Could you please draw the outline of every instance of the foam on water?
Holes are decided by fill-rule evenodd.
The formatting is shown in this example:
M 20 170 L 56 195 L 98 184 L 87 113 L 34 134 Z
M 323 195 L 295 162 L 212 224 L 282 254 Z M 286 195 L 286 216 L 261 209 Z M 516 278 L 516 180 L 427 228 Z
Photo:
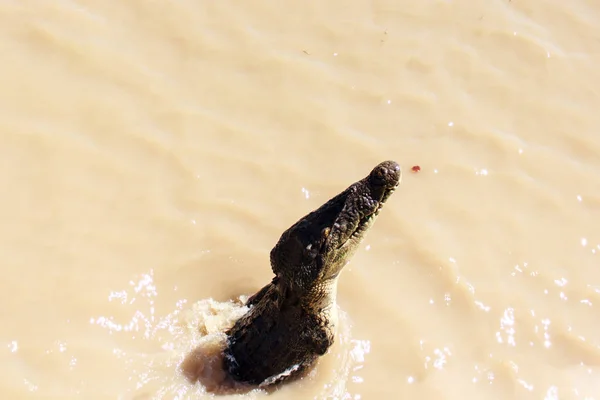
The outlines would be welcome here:
M 112 336 L 128 336 L 132 332 L 139 332 L 145 340 L 157 345 L 156 351 L 134 354 L 117 348 L 113 351 L 115 362 L 124 364 L 129 370 L 129 380 L 135 382 L 134 389 L 127 394 L 134 399 L 155 399 L 172 398 L 176 399 L 199 398 L 212 395 L 238 395 L 251 399 L 266 395 L 274 389 L 261 389 L 234 382 L 227 375 L 222 367 L 223 351 L 226 339 L 225 331 L 249 310 L 245 305 L 248 296 L 242 295 L 234 300 L 219 301 L 209 298 L 190 304 L 183 300 L 177 302 L 175 310 L 163 316 L 157 316 L 154 310 L 154 302 L 159 293 L 154 283 L 153 273 L 144 274 L 136 281 L 131 281 L 129 289 L 113 292 L 109 296 L 109 301 L 118 300 L 124 306 L 136 304 L 131 320 L 122 324 L 109 317 L 94 317 L 89 322 L 104 329 Z M 351 325 L 348 315 L 336 306 L 338 315 L 338 330 L 335 343 L 329 351 L 327 366 L 332 371 L 325 374 L 325 379 L 317 378 L 316 373 L 319 368 L 319 363 L 300 379 L 287 385 L 302 385 L 305 379 L 322 385 L 322 389 L 315 399 L 327 398 L 344 399 L 355 398 L 346 390 L 346 384 L 349 380 L 360 382 L 360 369 L 369 351 L 369 341 L 355 340 L 351 338 Z

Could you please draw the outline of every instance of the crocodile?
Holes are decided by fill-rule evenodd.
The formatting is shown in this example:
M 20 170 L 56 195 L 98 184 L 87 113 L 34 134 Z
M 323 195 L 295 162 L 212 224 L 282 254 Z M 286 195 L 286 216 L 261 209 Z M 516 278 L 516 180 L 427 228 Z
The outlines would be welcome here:
M 264 387 L 283 382 L 304 372 L 321 356 L 325 354 L 334 341 L 337 316 L 336 295 L 339 274 L 348 263 L 377 217 L 383 205 L 399 184 L 402 176 L 400 167 L 395 161 L 384 161 L 373 168 L 367 177 L 358 181 L 320 207 L 299 220 L 283 233 L 270 254 L 271 269 L 275 275 L 271 282 L 247 299 L 248 312 L 235 322 L 225 333 L 227 337 L 223 360 L 225 370 L 234 381 Z

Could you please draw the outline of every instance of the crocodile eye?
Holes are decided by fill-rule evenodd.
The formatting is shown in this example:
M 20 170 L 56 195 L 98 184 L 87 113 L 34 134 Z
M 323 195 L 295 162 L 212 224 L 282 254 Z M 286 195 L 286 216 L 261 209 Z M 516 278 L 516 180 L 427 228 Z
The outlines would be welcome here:
M 321 233 L 322 238 L 325 239 L 329 236 L 331 229 L 330 227 L 327 227 L 323 229 Z

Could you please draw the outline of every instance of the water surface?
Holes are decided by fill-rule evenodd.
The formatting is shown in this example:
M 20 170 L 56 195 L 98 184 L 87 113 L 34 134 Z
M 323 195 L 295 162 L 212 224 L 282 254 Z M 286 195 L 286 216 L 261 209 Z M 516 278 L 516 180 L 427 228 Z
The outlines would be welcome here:
M 198 399 L 212 396 L 201 382 L 191 383 L 184 372 L 185 359 L 208 337 L 217 344 L 220 330 L 241 310 L 229 300 L 251 294 L 271 279 L 267 255 L 285 228 L 388 158 L 403 166 L 404 179 L 340 281 L 338 300 L 343 319 L 337 342 L 309 376 L 267 396 L 274 399 L 600 399 L 600 254 L 600 27 L 600 7 L 592 1 L 377 1 L 284 3 L 275 1 L 162 2 L 99 0 L 42 2 L 5 0 L 0 6 L 0 163 L 0 246 L 2 277 L 0 347 L 0 396 L 9 399 Z M 220 398 L 264 398 L 268 394 L 254 391 Z

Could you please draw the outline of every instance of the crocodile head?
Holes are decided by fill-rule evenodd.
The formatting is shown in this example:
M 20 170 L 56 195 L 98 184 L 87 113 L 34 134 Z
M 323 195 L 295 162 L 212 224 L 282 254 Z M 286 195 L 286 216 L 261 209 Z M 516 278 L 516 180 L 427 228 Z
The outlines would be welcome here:
M 279 282 L 301 297 L 323 291 L 333 282 L 352 256 L 378 215 L 383 205 L 401 181 L 401 168 L 395 161 L 385 161 L 376 166 L 367 177 L 355 183 L 316 210 L 305 216 L 283 233 L 270 255 L 271 266 Z

